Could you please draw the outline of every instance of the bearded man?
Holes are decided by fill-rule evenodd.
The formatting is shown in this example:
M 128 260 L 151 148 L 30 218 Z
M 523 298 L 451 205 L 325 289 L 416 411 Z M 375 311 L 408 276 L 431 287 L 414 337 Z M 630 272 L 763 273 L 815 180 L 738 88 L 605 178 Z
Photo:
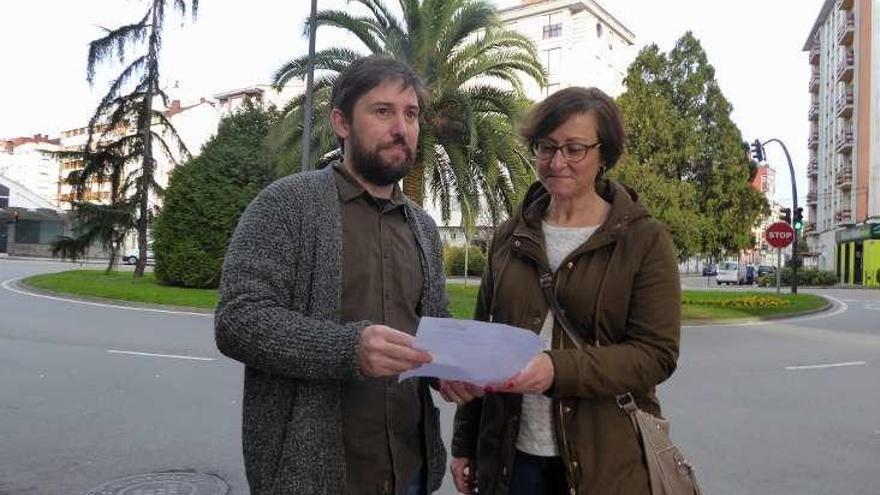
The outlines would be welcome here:
M 439 418 L 425 379 L 413 379 L 398 383 L 396 375 L 430 361 L 431 355 L 413 348 L 413 338 L 420 316 L 449 316 L 439 237 L 434 220 L 401 193 L 398 183 L 411 170 L 416 156 L 424 85 L 408 66 L 388 57 L 372 56 L 355 61 L 335 80 L 330 120 L 343 151 L 341 160 L 324 169 L 285 177 L 265 188 L 244 212 L 226 254 L 215 321 L 216 341 L 220 352 L 244 364 L 243 447 L 246 472 L 251 494 L 426 494 L 438 490 L 444 474 L 446 454 L 440 436 Z

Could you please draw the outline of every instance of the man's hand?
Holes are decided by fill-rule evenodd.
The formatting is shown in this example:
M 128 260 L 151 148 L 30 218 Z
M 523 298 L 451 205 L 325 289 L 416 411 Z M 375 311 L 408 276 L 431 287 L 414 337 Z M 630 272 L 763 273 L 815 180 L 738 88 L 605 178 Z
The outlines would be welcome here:
M 542 352 L 530 361 L 524 369 L 495 390 L 499 392 L 527 394 L 540 394 L 545 392 L 552 386 L 555 376 L 555 370 L 551 359 L 547 353 Z
M 448 402 L 453 402 L 458 405 L 462 405 L 484 395 L 484 391 L 482 387 L 467 382 L 455 381 L 439 380 L 439 394 Z
M 361 371 L 366 375 L 372 377 L 393 376 L 430 362 L 432 358 L 430 354 L 413 348 L 414 338 L 408 334 L 383 325 L 370 325 L 363 329 L 360 338 L 360 343 L 358 352 Z
M 453 457 L 450 467 L 450 470 L 453 477 L 454 484 L 459 493 L 469 495 L 474 494 L 477 487 L 476 472 L 475 461 L 471 458 Z

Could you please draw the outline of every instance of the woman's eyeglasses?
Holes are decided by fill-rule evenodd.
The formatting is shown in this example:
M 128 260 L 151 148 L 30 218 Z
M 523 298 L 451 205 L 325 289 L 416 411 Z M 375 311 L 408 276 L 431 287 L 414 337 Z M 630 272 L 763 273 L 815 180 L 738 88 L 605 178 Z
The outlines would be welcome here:
M 545 161 L 551 160 L 555 157 L 557 150 L 561 151 L 563 156 L 567 161 L 574 162 L 582 160 L 591 149 L 600 146 L 601 142 L 598 141 L 592 144 L 568 143 L 558 146 L 548 141 L 535 141 L 532 146 L 532 152 L 537 159 Z

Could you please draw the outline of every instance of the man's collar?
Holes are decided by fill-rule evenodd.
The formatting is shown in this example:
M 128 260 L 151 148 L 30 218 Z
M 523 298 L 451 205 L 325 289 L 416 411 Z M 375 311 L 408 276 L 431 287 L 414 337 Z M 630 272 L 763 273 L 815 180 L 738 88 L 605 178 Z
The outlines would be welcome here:
M 334 171 L 337 175 L 338 179 L 343 179 L 336 181 L 340 199 L 344 203 L 352 200 L 363 194 L 370 195 L 358 181 L 343 165 L 341 161 L 337 161 L 332 164 Z M 405 198 L 398 184 L 396 182 L 393 187 L 390 202 L 394 207 L 405 204 Z

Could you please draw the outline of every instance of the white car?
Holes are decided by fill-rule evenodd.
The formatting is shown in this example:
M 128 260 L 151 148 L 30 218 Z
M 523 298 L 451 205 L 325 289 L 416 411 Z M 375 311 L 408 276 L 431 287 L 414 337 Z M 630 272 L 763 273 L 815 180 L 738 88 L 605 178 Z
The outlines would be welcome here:
M 126 252 L 122 255 L 122 259 L 123 263 L 131 265 L 137 264 L 139 253 L 138 249 L 136 248 Z M 152 250 L 152 246 L 148 246 L 147 253 L 147 259 L 146 263 L 150 265 L 154 264 L 154 255 Z
M 717 269 L 716 281 L 719 286 L 723 283 L 730 285 L 733 284 L 742 285 L 746 280 L 746 275 L 745 266 L 740 264 L 736 261 L 725 261 L 718 264 Z

